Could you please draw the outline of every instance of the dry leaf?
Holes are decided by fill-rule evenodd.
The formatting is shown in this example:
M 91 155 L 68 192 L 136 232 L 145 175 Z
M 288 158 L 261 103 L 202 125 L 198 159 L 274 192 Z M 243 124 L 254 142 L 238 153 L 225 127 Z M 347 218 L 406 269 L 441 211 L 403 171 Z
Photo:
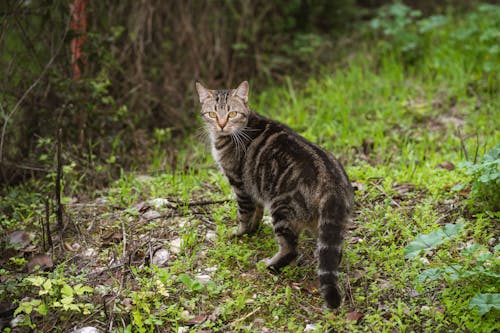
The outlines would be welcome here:
M 362 319 L 363 315 L 363 314 L 361 311 L 357 310 L 354 311 L 349 313 L 347 313 L 346 318 L 348 320 L 355 321 L 357 324 Z
M 208 317 L 207 315 L 198 315 L 188 320 L 187 325 L 193 325 L 200 324 L 206 321 Z
M 28 272 L 31 273 L 39 269 L 44 270 L 52 268 L 54 265 L 52 259 L 48 256 L 44 254 L 37 254 L 31 258 L 27 265 Z
M 455 169 L 455 167 L 453 163 L 446 161 L 438 165 L 438 169 L 439 168 L 445 169 L 451 171 Z

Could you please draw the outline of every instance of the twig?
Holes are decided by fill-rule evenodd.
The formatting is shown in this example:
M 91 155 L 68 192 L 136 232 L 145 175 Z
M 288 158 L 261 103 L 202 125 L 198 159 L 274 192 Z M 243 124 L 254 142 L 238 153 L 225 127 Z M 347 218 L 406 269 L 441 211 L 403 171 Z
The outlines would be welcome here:
M 234 200 L 229 199 L 225 199 L 223 200 L 210 200 L 204 201 L 190 202 L 186 202 L 174 200 L 168 200 L 171 202 L 178 205 L 194 206 L 200 206 L 216 204 L 220 204 L 227 203 L 232 201 Z
M 38 171 L 45 172 L 50 173 L 48 172 L 52 172 L 55 170 L 42 168 L 41 167 L 25 165 L 21 164 L 13 163 L 6 160 L 5 160 L 2 162 L 0 161 L 2 164 L 13 166 L 20 169 L 24 169 L 34 171 Z
M 467 149 L 465 145 L 464 139 L 459 128 L 458 130 L 457 128 L 456 133 L 460 140 L 461 147 L 465 157 L 466 161 L 469 161 L 469 155 Z
M 125 260 L 126 253 L 127 239 L 125 228 L 125 226 L 122 218 L 120 218 L 121 226 L 122 226 L 122 230 L 123 248 L 123 260 Z
M 234 326 L 239 323 L 245 320 L 253 315 L 261 309 L 261 306 L 258 307 L 243 317 L 236 320 L 232 323 L 232 326 Z
M 391 196 L 387 194 L 381 186 L 375 183 L 371 183 L 374 187 L 378 189 L 382 194 L 391 200 L 391 202 L 399 208 L 401 208 L 401 207 Z
M 56 157 L 57 171 L 56 175 L 55 192 L 57 208 L 57 221 L 60 233 L 62 235 L 63 227 L 63 207 L 61 201 L 61 189 L 62 167 L 61 155 L 62 145 L 62 129 L 59 129 L 57 134 Z M 62 236 L 60 240 L 62 241 Z
M 45 215 L 46 223 L 45 225 L 47 238 L 48 246 L 52 251 L 53 249 L 53 245 L 50 230 L 50 217 L 49 202 L 48 198 L 45 198 Z

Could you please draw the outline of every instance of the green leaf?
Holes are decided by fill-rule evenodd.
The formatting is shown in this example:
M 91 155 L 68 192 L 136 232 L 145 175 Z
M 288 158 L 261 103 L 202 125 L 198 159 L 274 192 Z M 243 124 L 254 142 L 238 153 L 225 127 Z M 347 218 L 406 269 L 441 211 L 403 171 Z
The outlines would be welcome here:
M 25 279 L 33 285 L 39 287 L 45 282 L 46 278 L 40 276 L 36 276 L 34 277 L 27 277 L 29 278 Z
M 414 241 L 407 246 L 404 251 L 406 257 L 410 259 L 415 257 L 420 254 L 421 251 L 428 251 L 459 234 L 459 232 L 463 229 L 464 225 L 459 223 L 457 224 L 447 224 L 443 227 L 439 229 L 428 234 L 422 234 L 417 236 Z
M 431 269 L 427 269 L 420 273 L 418 277 L 417 276 L 417 280 L 419 283 L 423 283 L 427 280 L 433 281 L 443 276 L 444 271 L 440 268 L 429 268 Z
M 500 293 L 486 293 L 484 294 L 478 294 L 473 297 L 470 303 L 469 308 L 476 308 L 481 316 L 488 312 L 493 308 L 500 310 Z
M 82 284 L 78 284 L 73 287 L 74 291 L 77 295 L 82 295 L 86 292 L 90 292 L 89 293 L 93 292 L 93 290 L 92 288 L 88 286 L 83 286 Z
M 43 316 L 48 314 L 48 310 L 49 310 L 48 306 L 45 304 L 40 304 L 37 308 L 37 312 L 42 315 L 43 315 Z
M 72 297 L 74 293 L 73 288 L 70 288 L 72 287 L 65 283 L 61 289 L 61 293 L 64 298 L 68 297 Z

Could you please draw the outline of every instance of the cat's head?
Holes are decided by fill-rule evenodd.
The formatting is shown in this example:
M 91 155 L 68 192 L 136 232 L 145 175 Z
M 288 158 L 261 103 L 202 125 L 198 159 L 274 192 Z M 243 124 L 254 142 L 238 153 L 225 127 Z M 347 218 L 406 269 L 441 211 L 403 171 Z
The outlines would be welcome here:
M 206 88 L 198 82 L 196 82 L 196 87 L 199 97 L 200 102 L 202 105 L 201 110 L 202 118 L 211 132 L 216 135 L 229 135 L 234 132 L 237 132 L 244 129 L 247 124 L 249 114 L 251 112 L 248 106 L 248 93 L 249 87 L 247 81 L 243 81 L 236 89 L 230 90 L 211 90 Z

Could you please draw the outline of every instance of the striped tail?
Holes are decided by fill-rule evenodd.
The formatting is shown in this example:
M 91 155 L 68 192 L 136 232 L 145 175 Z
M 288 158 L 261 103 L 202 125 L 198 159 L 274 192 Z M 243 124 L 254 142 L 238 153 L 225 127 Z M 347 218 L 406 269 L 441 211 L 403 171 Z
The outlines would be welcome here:
M 320 284 L 320 291 L 327 303 L 332 308 L 336 308 L 341 304 L 342 296 L 338 284 L 338 268 L 341 260 L 342 252 L 342 235 L 344 224 L 347 218 L 347 213 L 344 205 L 340 202 L 335 201 L 333 198 L 328 200 L 325 204 L 319 220 L 319 231 L 317 243 L 317 251 L 319 259 L 318 270 L 318 276 Z

